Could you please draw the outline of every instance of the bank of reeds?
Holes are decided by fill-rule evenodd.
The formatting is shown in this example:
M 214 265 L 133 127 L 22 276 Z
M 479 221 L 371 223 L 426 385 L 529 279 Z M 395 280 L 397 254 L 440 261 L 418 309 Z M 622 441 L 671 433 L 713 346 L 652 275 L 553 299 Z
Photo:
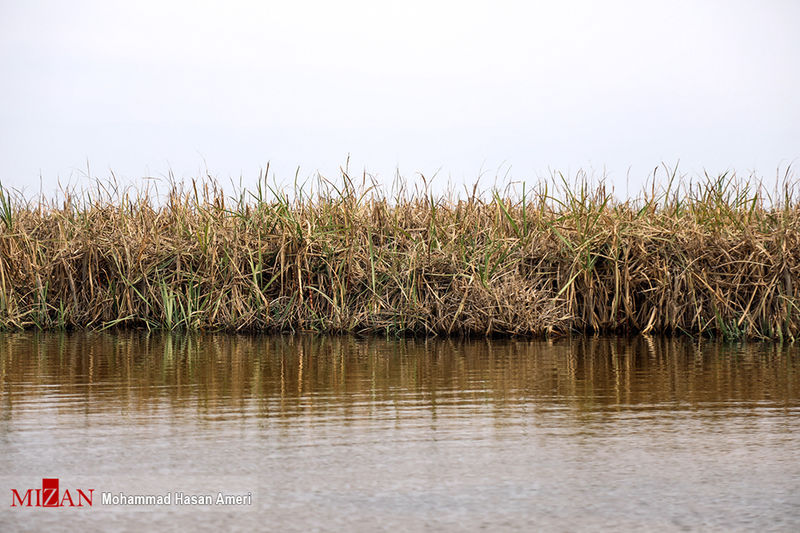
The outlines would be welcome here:
M 724 175 L 678 186 L 674 180 L 635 199 L 618 200 L 603 185 L 546 183 L 532 191 L 526 188 L 436 197 L 426 191 L 398 191 L 389 198 L 375 186 L 354 186 L 346 174 L 335 184 L 320 179 L 313 194 L 296 187 L 291 196 L 262 181 L 256 189 L 227 196 L 213 182 L 174 184 L 160 201 L 146 189 L 124 191 L 100 182 L 79 195 L 68 191 L 60 200 L 29 200 L 0 188 L 0 326 L 5 329 L 130 327 L 243 331 L 314 330 L 324 332 L 377 332 L 393 334 L 545 335 L 573 332 L 663 333 L 794 340 L 800 333 L 800 204 L 791 184 L 770 195 L 758 184 Z

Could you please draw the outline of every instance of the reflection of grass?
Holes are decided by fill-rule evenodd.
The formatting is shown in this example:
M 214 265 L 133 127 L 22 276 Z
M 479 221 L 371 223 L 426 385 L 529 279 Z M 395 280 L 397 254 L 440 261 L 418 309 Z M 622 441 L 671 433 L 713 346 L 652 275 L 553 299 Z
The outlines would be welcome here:
M 259 404 L 265 414 L 289 416 L 352 405 L 356 409 L 402 409 L 413 398 L 440 411 L 448 405 L 519 405 L 518 401 L 539 398 L 543 407 L 554 401 L 588 414 L 607 404 L 617 410 L 635 404 L 663 404 L 670 409 L 727 400 L 783 403 L 797 400 L 800 363 L 794 347 L 776 344 L 748 344 L 660 337 L 613 338 L 583 337 L 551 341 L 492 339 L 359 339 L 352 336 L 304 335 L 237 335 L 121 332 L 57 333 L 26 332 L 0 334 L 0 391 L 29 396 L 53 393 L 50 385 L 57 384 L 69 397 L 86 397 L 102 409 L 118 410 L 121 402 L 135 409 L 150 409 L 148 400 L 165 398 L 204 410 L 242 408 L 244 399 L 266 399 Z M 509 411 L 495 409 L 499 417 Z
M 215 184 L 174 185 L 162 204 L 145 191 L 122 191 L 114 184 L 102 184 L 79 199 L 68 193 L 62 205 L 42 199 L 36 206 L 0 187 L 0 325 L 6 329 L 132 326 L 171 329 L 366 331 L 394 334 L 542 334 L 572 331 L 676 332 L 738 338 L 794 339 L 800 332 L 797 280 L 800 273 L 800 209 L 793 186 L 786 184 L 778 197 L 766 194 L 761 186 L 725 175 L 691 184 L 670 183 L 631 200 L 619 201 L 602 186 L 562 181 L 544 184 L 534 191 L 494 190 L 482 197 L 475 187 L 469 196 L 456 200 L 431 195 L 427 189 L 411 193 L 402 182 L 391 199 L 375 186 L 355 186 L 345 173 L 339 185 L 321 179 L 313 193 L 298 185 L 291 195 L 262 181 L 255 190 L 227 198 Z

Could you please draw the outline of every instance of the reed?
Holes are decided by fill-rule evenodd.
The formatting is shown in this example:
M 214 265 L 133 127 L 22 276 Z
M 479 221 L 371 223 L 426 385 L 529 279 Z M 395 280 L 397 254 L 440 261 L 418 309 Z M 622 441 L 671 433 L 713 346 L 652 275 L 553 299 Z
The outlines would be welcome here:
M 63 198 L 31 200 L 0 187 L 0 327 L 5 329 L 104 328 L 120 327 L 242 331 L 312 330 L 322 332 L 377 332 L 394 335 L 557 335 L 571 332 L 670 333 L 738 338 L 793 340 L 800 334 L 800 201 L 788 176 L 775 193 L 767 193 L 763 185 L 727 174 L 684 183 L 673 174 L 663 187 L 654 187 L 635 198 L 619 200 L 603 185 L 560 177 L 531 189 L 493 189 L 482 195 L 476 187 L 462 195 L 432 195 L 427 185 L 411 190 L 406 183 L 396 182 L 391 196 L 366 179 L 356 186 L 345 171 L 337 183 L 320 178 L 310 187 L 297 185 L 287 192 L 262 178 L 254 191 L 240 190 L 228 197 L 214 181 L 171 183 L 163 197 L 149 187 L 134 189 L 100 181 L 84 192 L 63 191 Z

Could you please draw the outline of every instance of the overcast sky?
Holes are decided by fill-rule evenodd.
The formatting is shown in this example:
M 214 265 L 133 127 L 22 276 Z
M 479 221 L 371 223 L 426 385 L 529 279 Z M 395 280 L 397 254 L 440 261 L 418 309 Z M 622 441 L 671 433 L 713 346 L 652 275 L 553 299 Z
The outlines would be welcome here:
M 574 174 L 579 168 L 608 177 L 624 194 L 627 178 L 635 190 L 656 164 L 681 162 L 683 172 L 738 170 L 739 175 L 754 172 L 768 179 L 800 157 L 800 2 L 789 0 L 753 1 L 544 1 L 287 1 L 274 2 L 128 1 L 0 1 L 0 183 L 38 193 L 40 178 L 45 192 L 55 189 L 58 180 L 82 183 L 88 162 L 93 176 L 106 177 L 111 169 L 124 179 L 166 175 L 171 169 L 178 178 L 210 174 L 252 183 L 269 160 L 279 180 L 291 178 L 299 165 L 301 178 L 319 172 L 332 177 L 350 153 L 352 171 L 368 170 L 388 182 L 397 169 L 408 178 L 439 173 L 437 180 L 473 183 L 480 173 L 533 181 L 555 169 Z

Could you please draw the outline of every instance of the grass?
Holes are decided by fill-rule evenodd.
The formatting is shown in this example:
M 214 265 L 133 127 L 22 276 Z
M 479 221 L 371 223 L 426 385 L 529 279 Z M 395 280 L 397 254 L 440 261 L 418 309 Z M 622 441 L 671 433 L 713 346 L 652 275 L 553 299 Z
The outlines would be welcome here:
M 321 178 L 308 189 L 298 185 L 288 192 L 261 180 L 254 191 L 241 190 L 229 198 L 214 181 L 171 184 L 165 197 L 149 189 L 123 189 L 113 182 L 97 182 L 85 192 L 65 191 L 61 199 L 29 199 L 0 187 L 0 329 L 137 328 L 245 331 L 379 332 L 391 335 L 558 335 L 572 332 L 663 333 L 794 341 L 800 333 L 800 202 L 788 175 L 771 195 L 761 183 L 737 179 L 735 175 L 707 176 L 685 183 L 672 174 L 664 186 L 621 201 L 601 183 L 593 186 L 585 179 L 571 182 L 560 176 L 531 190 L 526 186 L 479 192 L 477 186 L 463 195 L 433 195 L 427 186 L 410 191 L 406 183 L 396 183 L 391 196 L 367 180 L 356 186 L 345 171 L 337 184 Z

